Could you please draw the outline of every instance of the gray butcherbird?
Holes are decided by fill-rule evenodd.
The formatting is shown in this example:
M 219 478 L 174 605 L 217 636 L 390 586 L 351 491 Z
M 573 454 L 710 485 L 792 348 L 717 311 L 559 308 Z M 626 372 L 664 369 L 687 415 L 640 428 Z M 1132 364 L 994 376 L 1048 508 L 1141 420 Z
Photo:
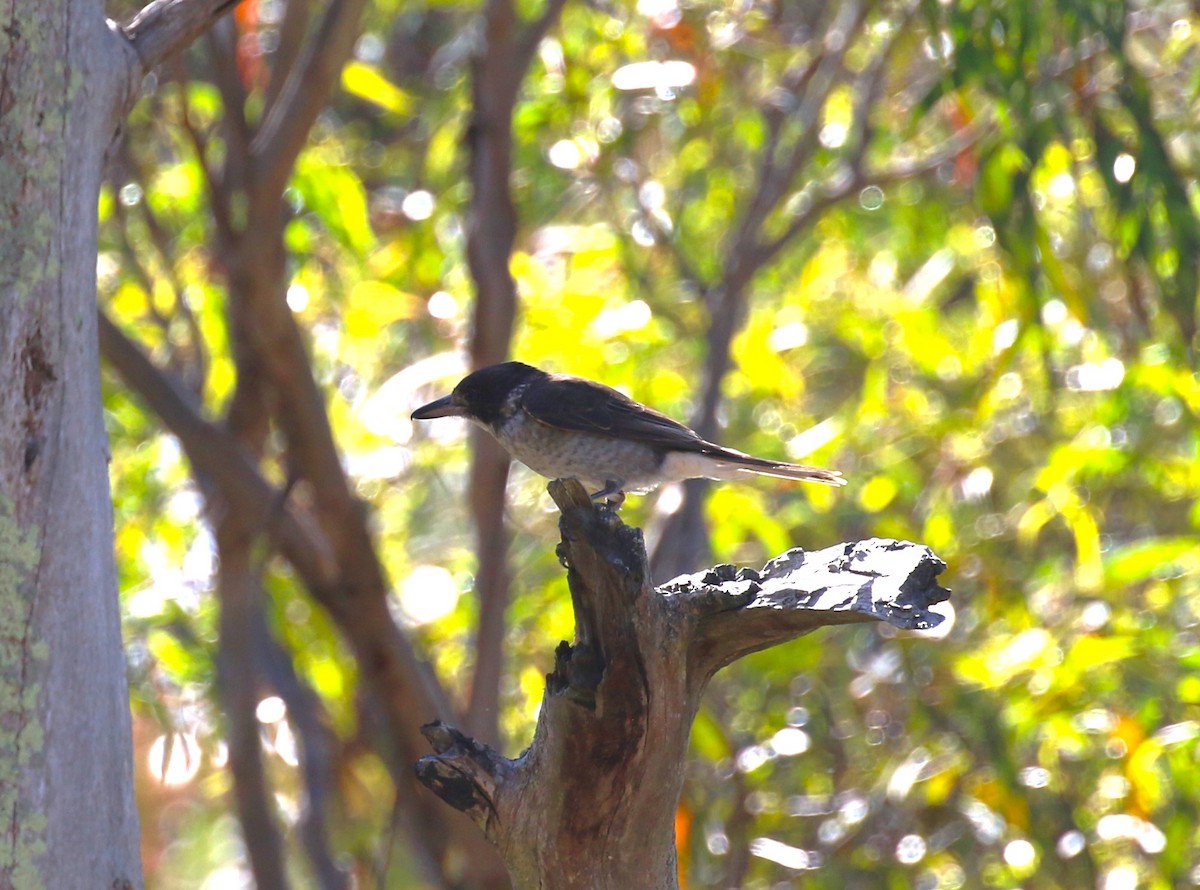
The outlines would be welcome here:
M 607 386 L 581 378 L 550 374 L 515 360 L 482 368 L 461 380 L 451 394 L 418 408 L 411 416 L 415 421 L 447 416 L 462 416 L 491 433 L 512 457 L 550 479 L 573 478 L 596 490 L 591 499 L 619 505 L 627 493 L 645 493 L 661 484 L 695 478 L 730 480 L 753 474 L 841 486 L 846 482 L 838 471 L 758 458 L 708 442 L 689 428 Z

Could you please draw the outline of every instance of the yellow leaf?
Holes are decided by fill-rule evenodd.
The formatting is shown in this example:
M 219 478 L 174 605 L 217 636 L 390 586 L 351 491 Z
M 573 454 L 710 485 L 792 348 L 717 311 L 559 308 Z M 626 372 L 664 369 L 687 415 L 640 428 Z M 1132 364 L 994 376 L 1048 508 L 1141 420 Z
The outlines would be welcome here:
M 1043 499 L 1030 506 L 1022 515 L 1017 525 L 1018 539 L 1025 544 L 1031 544 L 1036 540 L 1040 531 L 1054 516 L 1056 512 L 1048 500 Z
M 1031 628 L 1016 635 L 998 639 L 981 651 L 960 658 L 956 665 L 956 671 L 963 680 L 988 688 L 996 688 L 1002 686 L 1020 674 L 1038 668 L 1051 657 L 1054 650 L 1054 639 L 1045 629 Z
M 309 681 L 325 700 L 340 700 L 346 693 L 346 678 L 343 672 L 333 659 L 326 658 L 314 659 L 306 659 L 306 666 Z
M 1178 681 L 1177 686 L 1176 698 L 1183 703 L 1200 703 L 1200 677 L 1192 676 L 1185 676 Z
M 948 550 L 954 541 L 954 528 L 950 517 L 943 513 L 934 513 L 927 519 L 923 535 L 923 541 L 936 552 L 942 552 Z
M 1135 748 L 1127 763 L 1126 773 L 1135 794 L 1135 801 L 1142 812 L 1148 814 L 1153 812 L 1169 801 L 1171 787 L 1160 767 L 1159 760 L 1163 751 L 1162 744 L 1151 738 Z
M 859 491 L 858 500 L 862 507 L 869 512 L 878 512 L 886 507 L 895 497 L 897 493 L 897 486 L 888 476 L 878 475 L 869 480 Z
M 412 105 L 411 98 L 407 93 L 384 77 L 378 69 L 358 61 L 352 61 L 345 66 L 342 73 L 342 85 L 346 91 L 396 114 L 401 115 L 409 112 Z
M 355 285 L 351 292 L 344 315 L 344 322 L 347 335 L 358 338 L 378 337 L 380 329 L 398 320 L 414 317 L 421 304 L 420 298 L 382 282 L 374 281 L 364 281 Z
M 396 239 L 382 246 L 371 254 L 368 260 L 368 268 L 371 275 L 382 278 L 389 277 L 395 274 L 407 263 L 411 261 L 411 251 L 409 247 Z
M 1085 635 L 1076 640 L 1069 650 L 1066 661 L 1070 668 L 1081 674 L 1085 674 L 1098 667 L 1128 658 L 1135 654 L 1135 647 L 1130 636 L 1103 636 Z
M 1077 552 L 1077 562 L 1075 572 L 1075 582 L 1082 591 L 1094 591 L 1101 586 L 1103 579 L 1103 567 L 1099 528 L 1095 518 L 1089 510 L 1076 502 L 1063 515 L 1075 539 Z

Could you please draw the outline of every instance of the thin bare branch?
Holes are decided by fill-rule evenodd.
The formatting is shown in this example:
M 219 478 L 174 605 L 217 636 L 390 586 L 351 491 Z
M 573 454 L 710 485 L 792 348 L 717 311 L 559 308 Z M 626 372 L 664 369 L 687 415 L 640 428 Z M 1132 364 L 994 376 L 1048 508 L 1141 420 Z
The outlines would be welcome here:
M 198 127 L 192 116 L 186 69 L 181 63 L 174 66 L 174 78 L 180 91 L 179 102 L 180 113 L 178 123 L 193 147 L 209 200 L 218 239 L 226 242 L 232 233 L 229 201 L 224 189 L 222 179 L 212 167 L 208 158 L 208 138 Z
M 329 544 L 316 529 L 289 505 L 272 521 L 273 506 L 280 503 L 279 492 L 259 474 L 247 455 L 227 432 L 203 417 L 194 395 L 172 375 L 157 368 L 101 309 L 98 314 L 101 350 L 104 357 L 130 389 L 138 393 L 168 430 L 177 437 L 198 475 L 218 489 L 228 508 L 257 520 L 256 528 L 272 530 L 283 553 L 317 599 L 328 598 L 337 579 L 337 570 Z
M 337 82 L 337 76 L 353 49 L 365 0 L 333 0 L 327 7 L 313 37 L 308 41 L 303 56 L 291 69 L 276 101 L 270 108 L 251 146 L 256 174 L 254 187 L 268 200 L 277 200 L 292 173 L 295 161 L 307 140 L 313 124 L 330 97 Z
M 467 262 L 477 289 L 469 351 L 474 369 L 508 358 L 516 314 L 517 292 L 509 267 L 518 222 L 511 195 L 512 119 L 518 91 L 541 40 L 558 19 L 567 0 L 548 0 L 541 15 L 522 29 L 513 0 L 488 0 L 483 12 L 482 37 L 472 59 L 472 119 L 467 139 L 472 196 L 467 225 Z M 476 536 L 478 563 L 476 583 L 481 613 L 475 635 L 476 662 L 470 686 L 468 725 L 471 731 L 489 741 L 498 741 L 499 684 L 504 660 L 505 612 L 509 599 L 508 538 L 503 512 L 510 463 L 507 455 L 491 438 L 473 430 L 469 501 Z
M 256 712 L 262 675 L 255 630 L 264 622 L 261 579 L 252 568 L 251 552 L 256 530 L 247 526 L 239 515 L 227 511 L 215 525 L 219 562 L 217 591 L 220 602 L 219 625 L 218 684 L 225 717 L 230 769 L 234 777 L 233 792 L 247 854 L 256 887 L 262 890 L 286 890 L 289 886 L 284 862 L 282 833 L 276 819 L 274 798 L 266 774 Z
M 337 864 L 330 844 L 327 808 L 336 791 L 335 766 L 337 739 L 328 716 L 317 693 L 297 674 L 291 654 L 263 623 L 259 628 L 257 645 L 262 654 L 266 679 L 284 701 L 289 724 L 293 727 L 299 742 L 299 757 L 305 792 L 301 804 L 299 834 L 319 887 L 323 890 L 342 890 L 349 886 L 349 878 Z
M 758 185 L 739 224 L 730 252 L 741 256 L 745 247 L 757 240 L 765 220 L 789 192 L 791 183 L 814 153 L 820 130 L 818 123 L 832 90 L 846 79 L 845 57 L 869 11 L 869 3 L 849 2 L 839 7 L 823 39 L 821 52 L 808 66 L 800 71 L 795 84 L 781 96 L 773 96 L 768 107 L 769 138 L 760 156 Z M 790 146 L 784 142 L 784 130 L 796 133 Z M 785 115 L 774 112 L 781 104 L 790 109 Z M 773 118 L 778 118 L 778 123 L 772 127 Z
M 567 0 L 547 0 L 546 7 L 538 18 L 527 25 L 517 41 L 515 60 L 517 68 L 522 72 L 526 71 L 540 42 L 559 19 Z
M 144 72 L 152 69 L 174 53 L 188 45 L 233 6 L 238 0 L 151 0 L 128 24 L 115 26 L 127 38 L 138 58 Z
M 856 175 L 861 172 L 868 148 L 872 143 L 874 132 L 872 113 L 883 95 L 889 62 L 902 34 L 917 9 L 917 5 L 911 2 L 897 12 L 898 21 L 892 23 L 890 31 L 868 66 L 856 80 L 855 89 L 855 99 L 847 141 L 850 167 Z
M 468 171 L 473 193 L 467 219 L 467 262 L 476 290 L 469 350 L 473 369 L 507 359 L 516 317 L 517 291 L 509 266 L 518 223 L 511 193 L 512 119 L 516 97 L 537 41 L 520 46 L 519 23 L 513 0 L 486 0 L 480 35 L 471 60 L 472 117 L 465 141 L 469 152 Z M 470 731 L 488 741 L 497 741 L 499 690 L 510 577 L 507 562 L 508 534 L 504 518 L 505 491 L 510 463 L 507 454 L 490 437 L 475 429 L 472 434 L 469 504 L 475 533 L 477 560 L 476 588 L 481 613 L 475 633 L 476 664 L 471 680 L 467 720 Z M 550 0 L 540 27 L 548 28 L 562 5 L 556 0 Z
M 231 195 L 246 189 L 249 176 L 249 147 L 252 135 L 245 111 L 247 92 L 241 77 L 237 60 L 238 31 L 234 20 L 231 18 L 218 23 L 206 34 L 206 43 L 213 60 L 213 78 L 222 98 L 222 113 L 221 124 L 228 146 L 225 154 L 220 178 L 225 204 L 232 205 Z M 234 224 L 230 216 L 230 228 Z
M 271 71 L 266 90 L 264 107 L 269 111 L 278 100 L 304 47 L 312 10 L 312 0 L 290 0 L 286 4 L 284 15 L 278 31 L 279 43 L 271 57 Z
M 767 125 L 767 137 L 759 154 L 758 181 L 763 183 L 771 174 L 789 111 L 797 105 L 798 97 L 805 94 L 809 82 L 822 67 L 828 54 L 827 44 L 823 41 L 810 58 L 800 65 L 795 66 L 784 73 L 779 86 L 769 92 L 759 110 Z
M 842 4 L 823 39 L 826 54 L 801 93 L 794 93 L 798 102 L 793 122 L 800 133 L 787 157 L 778 167 L 780 189 L 774 192 L 778 201 L 786 191 L 786 186 L 812 158 L 820 132 L 819 121 L 833 90 L 850 79 L 845 64 L 846 55 L 857 39 L 871 9 L 872 4 L 865 2 Z

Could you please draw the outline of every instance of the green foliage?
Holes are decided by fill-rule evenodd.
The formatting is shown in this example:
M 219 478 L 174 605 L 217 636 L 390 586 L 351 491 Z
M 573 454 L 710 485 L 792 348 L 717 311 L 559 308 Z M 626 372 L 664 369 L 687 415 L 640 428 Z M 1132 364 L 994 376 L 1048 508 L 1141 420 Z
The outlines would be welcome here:
M 953 616 L 926 639 L 875 627 L 844 628 L 754 656 L 719 675 L 693 735 L 688 834 L 680 839 L 689 887 L 959 887 L 1180 887 L 1198 874 L 1200 647 L 1200 383 L 1193 366 L 1200 233 L 1192 162 L 1199 21 L 1194 14 L 1106 2 L 976 2 L 922 5 L 899 44 L 873 122 L 880 155 L 990 115 L 990 136 L 923 179 L 894 182 L 832 209 L 758 274 L 724 387 L 722 442 L 748 451 L 840 468 L 852 483 L 840 491 L 770 480 L 715 487 L 706 506 L 717 560 L 756 565 L 783 550 L 881 534 L 926 542 L 948 561 Z M 657 17 L 622 7 L 568 4 L 560 28 L 544 41 L 518 106 L 513 181 L 522 227 L 512 265 L 522 299 L 515 355 L 534 364 L 603 380 L 683 420 L 696 408 L 709 318 L 701 291 L 721 274 L 732 234 L 747 210 L 766 133 L 759 107 L 789 67 L 803 63 L 824 20 L 805 7 L 687 3 Z M 339 443 L 360 493 L 372 506 L 382 559 L 397 591 L 397 614 L 460 701 L 473 663 L 473 542 L 466 510 L 467 440 L 450 420 L 414 432 L 407 412 L 457 378 L 472 292 L 464 257 L 464 150 L 470 99 L 463 34 L 476 7 L 440 3 L 378 9 L 291 183 L 289 304 L 306 331 Z M 194 887 L 240 868 L 213 692 L 212 544 L 177 445 L 121 390 L 106 389 L 121 582 L 131 656 L 150 887 Z M 181 125 L 207 128 L 223 119 L 219 93 L 199 75 L 185 88 L 163 83 L 132 121 L 128 154 L 101 205 L 101 300 L 157 357 L 182 372 L 218 413 L 234 382 L 202 167 Z M 275 560 L 266 563 L 273 621 L 301 676 L 319 693 L 337 734 L 337 850 L 366 882 L 389 835 L 390 790 L 356 699 L 356 666 L 326 618 Z M 515 599 L 509 610 L 503 724 L 509 754 L 527 744 L 554 643 L 571 635 L 569 599 L 553 547 L 557 522 L 541 480 L 517 466 L 509 489 Z M 262 724 L 283 819 L 294 820 L 303 792 L 284 718 Z M 687 61 L 696 79 L 684 86 L 616 90 L 613 71 L 646 59 Z M 202 756 L 165 784 L 145 766 L 155 737 L 194 737 Z M 673 497 L 632 498 L 626 511 L 654 539 Z M 852 123 L 849 93 L 833 91 L 820 125 Z M 391 886 L 416 887 L 410 862 L 395 854 Z M 830 174 L 837 152 L 823 146 L 806 176 Z M 869 16 L 855 49 L 863 54 L 885 31 Z

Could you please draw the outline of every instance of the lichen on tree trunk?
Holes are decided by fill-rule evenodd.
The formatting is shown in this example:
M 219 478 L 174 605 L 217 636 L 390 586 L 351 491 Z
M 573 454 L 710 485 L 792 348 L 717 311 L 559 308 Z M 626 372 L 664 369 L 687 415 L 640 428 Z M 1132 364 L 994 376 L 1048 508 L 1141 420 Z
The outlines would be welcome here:
M 0 29 L 0 354 L 0 827 L 0 887 L 45 888 L 101 887 L 131 890 L 142 883 L 135 804 L 129 702 L 121 640 L 96 328 L 97 203 L 105 154 L 147 71 L 206 27 L 232 0 L 160 0 L 148 4 L 135 21 L 124 27 L 105 19 L 103 5 L 90 0 L 18 1 L 6 4 Z
M 640 529 L 628 528 L 611 509 L 594 506 L 576 481 L 555 481 L 549 491 L 561 510 L 559 557 L 567 569 L 577 627 L 575 644 L 559 644 L 531 746 L 513 761 L 442 723 L 423 728 L 435 753 L 417 763 L 418 777 L 447 803 L 471 816 L 503 855 L 516 888 L 613 890 L 677 888 L 673 821 L 681 791 L 689 733 L 707 682 L 717 670 L 742 656 L 830 625 L 880 619 L 906 630 L 932 627 L 942 619 L 929 608 L 949 595 L 936 581 L 945 564 L 922 545 L 877 539 L 840 545 L 814 553 L 791 549 L 759 571 L 720 566 L 653 588 Z
M 0 34 L 0 281 L 0 826 L 0 887 L 140 887 L 137 816 L 132 791 L 131 724 L 120 631 L 94 313 L 98 194 L 103 155 L 124 88 L 123 51 L 94 3 L 39 3 L 8 4 Z

